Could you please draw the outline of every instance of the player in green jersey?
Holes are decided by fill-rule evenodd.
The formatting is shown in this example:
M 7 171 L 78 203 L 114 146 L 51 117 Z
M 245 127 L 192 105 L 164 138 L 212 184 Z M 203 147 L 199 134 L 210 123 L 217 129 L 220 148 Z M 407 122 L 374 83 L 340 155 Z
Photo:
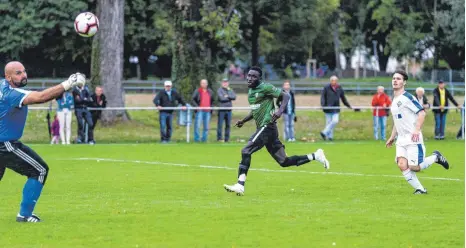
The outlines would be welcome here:
M 290 98 L 289 94 L 279 89 L 268 83 L 262 82 L 262 70 L 258 67 L 252 67 L 247 74 L 248 92 L 248 100 L 252 110 L 244 119 L 237 122 L 235 126 L 240 128 L 247 122 L 253 119 L 255 120 L 257 129 L 241 152 L 242 158 L 239 166 L 237 183 L 233 185 L 224 185 L 225 189 L 230 192 L 234 192 L 239 196 L 244 195 L 244 187 L 251 160 L 251 155 L 265 146 L 270 155 L 283 167 L 298 166 L 316 160 L 322 163 L 325 169 L 329 169 L 330 165 L 324 154 L 323 150 L 319 148 L 316 152 L 306 155 L 288 157 L 285 151 L 285 147 L 279 139 L 276 121 L 282 114 L 285 110 Z M 275 111 L 274 102 L 274 98 L 278 98 L 279 96 L 283 97 L 283 103 L 277 111 Z

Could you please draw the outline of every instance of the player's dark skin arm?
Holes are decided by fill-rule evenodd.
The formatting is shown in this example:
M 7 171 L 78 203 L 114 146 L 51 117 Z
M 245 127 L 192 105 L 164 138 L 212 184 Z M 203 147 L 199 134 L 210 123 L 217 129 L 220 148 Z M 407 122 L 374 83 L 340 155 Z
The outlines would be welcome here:
M 64 86 L 60 84 L 55 86 L 51 87 L 39 92 L 37 91 L 33 91 L 24 99 L 23 104 L 24 105 L 28 105 L 42 103 L 49 101 L 56 98 L 61 95 L 65 92 Z
M 253 117 L 252 110 L 246 117 L 241 120 L 237 121 L 238 122 L 234 125 L 239 128 L 240 128 L 247 122 L 253 119 Z
M 282 97 L 282 104 L 281 104 L 279 109 L 272 115 L 272 121 L 274 121 L 274 122 L 281 117 L 281 116 L 285 110 L 291 97 L 290 94 L 284 91 L 282 91 L 280 97 Z

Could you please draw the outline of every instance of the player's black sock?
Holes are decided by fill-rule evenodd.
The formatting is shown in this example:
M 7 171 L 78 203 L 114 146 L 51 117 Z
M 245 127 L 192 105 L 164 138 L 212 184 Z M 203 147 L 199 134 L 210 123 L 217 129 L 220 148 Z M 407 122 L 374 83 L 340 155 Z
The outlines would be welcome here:
M 280 166 L 284 167 L 295 166 L 299 166 L 306 163 L 310 162 L 310 161 L 307 155 L 298 156 L 294 155 L 296 156 L 287 157 L 284 162 L 280 163 Z
M 245 185 L 245 181 L 247 173 L 249 169 L 249 166 L 248 166 L 241 164 L 239 165 L 238 174 L 238 184 L 240 184 L 244 186 Z
M 310 161 L 307 155 L 303 155 L 301 156 L 292 156 L 297 158 L 296 165 L 299 166 L 303 164 L 309 163 L 311 160 Z

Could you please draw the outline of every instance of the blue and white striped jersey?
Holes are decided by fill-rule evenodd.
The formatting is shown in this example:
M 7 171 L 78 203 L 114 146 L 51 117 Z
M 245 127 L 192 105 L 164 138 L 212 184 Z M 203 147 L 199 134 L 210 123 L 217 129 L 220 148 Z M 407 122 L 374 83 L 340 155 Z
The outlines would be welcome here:
M 404 93 L 394 98 L 390 109 L 394 120 L 394 125 L 397 131 L 398 135 L 396 145 L 403 146 L 413 144 L 423 144 L 423 140 L 422 131 L 420 134 L 420 138 L 418 142 L 412 142 L 412 135 L 415 130 L 417 122 L 417 117 L 419 112 L 423 110 L 422 105 L 418 102 L 416 98 L 409 93 L 404 91 Z

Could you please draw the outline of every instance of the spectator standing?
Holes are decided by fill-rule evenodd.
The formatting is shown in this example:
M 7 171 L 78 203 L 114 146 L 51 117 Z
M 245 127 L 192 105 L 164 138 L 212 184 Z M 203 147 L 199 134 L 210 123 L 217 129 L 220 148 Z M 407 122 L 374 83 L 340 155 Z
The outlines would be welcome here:
M 283 91 L 284 91 L 290 95 L 290 99 L 288 101 L 285 111 L 282 116 L 284 121 L 284 135 L 285 139 L 289 142 L 294 142 L 295 140 L 294 123 L 297 119 L 296 120 L 295 109 L 295 97 L 294 92 L 291 91 L 291 88 L 290 83 L 288 80 L 283 83 Z M 282 104 L 283 98 L 281 95 L 277 98 L 276 103 L 279 108 Z
M 180 103 L 183 107 L 182 108 L 184 111 L 186 108 L 186 104 L 182 98 L 178 93 L 178 92 L 172 89 L 172 81 L 164 81 L 164 90 L 158 92 L 153 101 L 153 102 L 158 109 L 159 113 L 160 134 L 162 143 L 170 143 L 173 129 L 172 125 L 173 121 L 173 115 L 174 109 L 163 109 L 168 107 L 170 108 L 177 107 Z
M 437 87 L 433 91 L 433 97 L 434 95 L 433 103 L 433 107 L 434 107 L 433 111 L 435 115 L 435 139 L 439 140 L 443 140 L 445 136 L 446 117 L 448 112 L 449 100 L 452 101 L 455 106 L 459 107 L 458 104 L 450 93 L 445 87 L 445 83 L 441 80 L 440 80 Z
M 59 120 L 56 114 L 54 117 L 54 121 L 53 121 L 51 129 L 52 129 L 52 137 L 51 144 L 58 144 L 60 139 L 60 127 Z
M 377 86 L 377 93 L 373 96 L 372 101 L 372 107 L 376 107 L 373 110 L 373 124 L 374 136 L 375 140 L 379 140 L 379 128 L 380 130 L 380 136 L 381 140 L 386 140 L 386 131 L 385 133 L 386 127 L 387 117 L 389 112 L 388 108 L 390 107 L 391 103 L 390 97 L 384 93 L 384 86 Z
M 103 88 L 100 86 L 96 86 L 94 94 L 91 97 L 93 102 L 92 107 L 94 108 L 98 108 L 103 109 L 101 108 L 106 108 L 107 102 L 106 97 L 103 92 Z M 89 112 L 91 112 L 93 124 L 93 128 L 94 130 L 97 123 L 101 116 L 102 110 L 92 110 Z
M 72 109 L 74 109 L 74 102 L 73 95 L 69 92 L 64 92 L 61 96 L 56 99 L 58 107 L 57 114 L 59 122 L 59 127 L 60 127 L 59 131 L 61 140 L 61 142 L 64 146 L 64 144 L 70 145 L 71 135 L 72 112 Z
M 195 107 L 201 107 L 206 109 L 198 110 L 196 111 L 194 127 L 194 141 L 197 142 L 201 141 L 206 142 L 208 137 L 208 133 L 211 114 L 212 110 L 210 109 L 213 105 L 214 98 L 212 90 L 208 88 L 208 82 L 205 78 L 200 81 L 200 87 L 193 92 L 192 99 L 192 105 Z M 200 127 L 202 123 L 203 128 L 202 139 L 200 136 Z
M 325 113 L 326 121 L 326 125 L 324 130 L 320 132 L 321 137 L 325 140 L 333 140 L 334 134 L 334 129 L 339 121 L 340 105 L 340 98 L 344 105 L 351 109 L 350 105 L 345 97 L 343 88 L 338 84 L 338 77 L 334 75 L 330 77 L 330 84 L 324 86 L 323 90 L 321 94 L 321 106 L 324 108 L 323 111 Z M 326 107 L 330 107 L 333 109 L 326 109 Z
M 230 136 L 230 129 L 231 125 L 232 113 L 231 109 L 229 110 L 218 110 L 217 137 L 217 141 L 222 142 L 229 142 Z M 226 78 L 222 80 L 222 86 L 217 90 L 217 94 L 218 100 L 220 104 L 218 105 L 221 107 L 232 108 L 232 101 L 236 100 L 236 95 L 234 91 L 229 86 L 228 78 L 227 80 Z M 225 121 L 225 128 L 224 139 L 222 136 L 223 124 Z
M 416 99 L 417 99 L 419 103 L 421 103 L 425 110 L 429 109 L 430 107 L 430 105 L 426 96 L 425 98 L 425 92 L 424 88 L 420 87 L 416 88 Z
M 78 132 L 77 143 L 85 143 L 85 137 L 86 133 L 84 121 L 88 124 L 88 144 L 94 145 L 95 143 L 93 135 L 93 123 L 91 114 L 87 107 L 92 106 L 93 102 L 92 103 L 91 95 L 87 86 L 82 87 L 75 87 L 73 90 L 73 94 L 75 106 L 75 113 L 77 118 L 78 126 Z

